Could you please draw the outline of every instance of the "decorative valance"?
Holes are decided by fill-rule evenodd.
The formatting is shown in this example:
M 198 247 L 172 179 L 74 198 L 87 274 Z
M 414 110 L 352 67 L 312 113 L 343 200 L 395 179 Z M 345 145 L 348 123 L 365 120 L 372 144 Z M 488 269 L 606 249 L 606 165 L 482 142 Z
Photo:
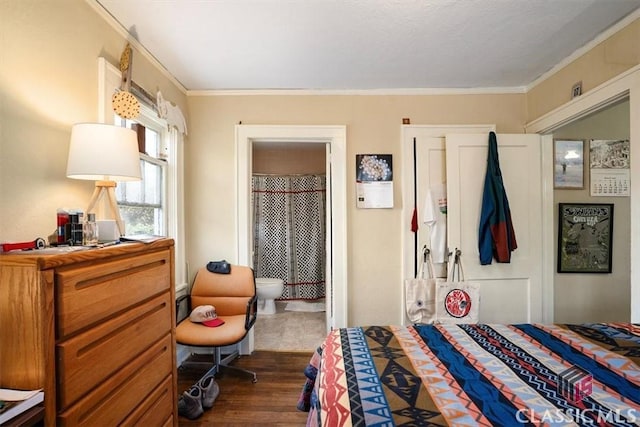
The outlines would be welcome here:
M 170 102 L 165 100 L 162 95 L 161 91 L 157 91 L 156 103 L 159 117 L 165 119 L 170 126 L 175 126 L 181 134 L 188 135 L 187 127 L 185 118 L 180 108 L 176 105 L 174 105 Z

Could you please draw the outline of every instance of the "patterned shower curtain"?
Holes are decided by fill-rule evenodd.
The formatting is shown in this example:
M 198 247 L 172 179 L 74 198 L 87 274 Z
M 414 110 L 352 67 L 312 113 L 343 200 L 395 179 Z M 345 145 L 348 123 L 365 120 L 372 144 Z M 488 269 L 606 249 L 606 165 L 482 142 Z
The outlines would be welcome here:
M 254 270 L 257 277 L 269 277 L 283 279 L 285 284 L 283 292 L 279 300 L 317 300 L 325 297 L 325 219 L 326 179 L 325 175 L 254 175 L 252 179 L 252 195 L 254 222 Z

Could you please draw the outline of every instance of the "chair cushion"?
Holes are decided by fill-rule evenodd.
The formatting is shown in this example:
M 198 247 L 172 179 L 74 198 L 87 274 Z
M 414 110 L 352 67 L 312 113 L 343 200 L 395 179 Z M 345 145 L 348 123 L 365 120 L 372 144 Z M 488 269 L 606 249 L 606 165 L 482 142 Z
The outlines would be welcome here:
M 222 346 L 234 344 L 242 340 L 247 332 L 245 329 L 245 313 L 241 315 L 229 316 L 218 316 L 226 323 L 217 327 L 208 327 L 198 323 L 191 322 L 188 317 L 178 324 L 176 328 L 176 341 L 180 344 L 196 346 Z

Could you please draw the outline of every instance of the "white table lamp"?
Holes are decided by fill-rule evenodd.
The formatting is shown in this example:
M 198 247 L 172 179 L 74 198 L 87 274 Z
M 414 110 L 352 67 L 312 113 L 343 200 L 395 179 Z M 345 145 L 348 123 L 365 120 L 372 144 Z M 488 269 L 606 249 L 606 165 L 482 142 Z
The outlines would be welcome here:
M 120 215 L 115 196 L 116 181 L 132 181 L 141 180 L 141 171 L 136 132 L 131 129 L 106 124 L 94 123 L 81 123 L 73 126 L 71 136 L 66 174 L 68 178 L 88 180 L 96 180 L 95 189 L 87 209 L 87 214 L 93 209 L 103 192 L 108 196 L 109 205 L 113 212 L 120 234 L 124 235 L 124 224 Z

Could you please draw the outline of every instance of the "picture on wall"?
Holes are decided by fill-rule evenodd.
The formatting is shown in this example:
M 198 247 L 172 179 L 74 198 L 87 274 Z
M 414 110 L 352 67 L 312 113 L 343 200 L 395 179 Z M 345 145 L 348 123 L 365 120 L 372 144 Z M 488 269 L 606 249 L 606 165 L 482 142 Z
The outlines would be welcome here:
M 613 204 L 563 203 L 559 203 L 557 269 L 558 273 L 611 273 L 612 267 Z
M 608 197 L 617 196 L 630 196 L 630 142 L 627 138 L 626 140 L 589 140 L 590 181 L 591 196 L 604 196 Z
M 563 140 L 559 139 L 554 141 L 554 188 L 559 189 L 584 189 L 584 140 Z
M 358 154 L 356 157 L 356 192 L 357 202 L 356 206 L 359 208 L 393 208 L 393 178 L 392 155 L 388 154 Z

